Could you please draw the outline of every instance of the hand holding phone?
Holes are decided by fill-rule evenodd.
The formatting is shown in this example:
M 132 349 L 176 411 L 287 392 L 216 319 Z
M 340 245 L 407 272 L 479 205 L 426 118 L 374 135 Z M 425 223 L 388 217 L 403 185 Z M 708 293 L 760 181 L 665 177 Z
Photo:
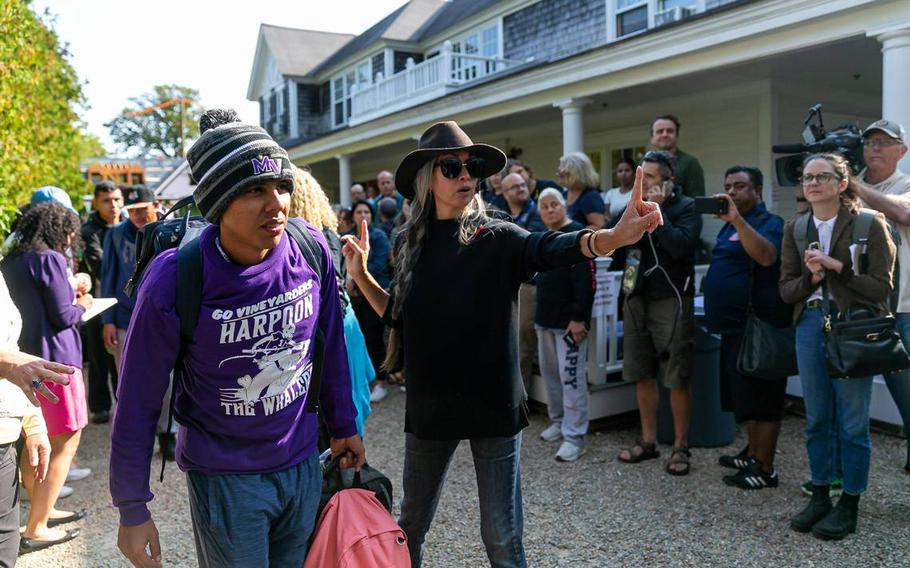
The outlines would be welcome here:
M 695 211 L 701 214 L 712 215 L 724 215 L 728 213 L 729 207 L 729 202 L 725 199 L 714 197 L 703 197 L 695 197 Z

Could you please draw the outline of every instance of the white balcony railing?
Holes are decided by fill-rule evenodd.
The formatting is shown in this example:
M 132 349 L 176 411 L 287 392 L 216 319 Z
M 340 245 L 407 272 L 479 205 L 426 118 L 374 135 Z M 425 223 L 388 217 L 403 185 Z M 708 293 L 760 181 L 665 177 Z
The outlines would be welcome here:
M 409 58 L 405 70 L 386 78 L 381 78 L 375 83 L 366 88 L 353 90 L 351 98 L 351 113 L 348 123 L 353 126 L 442 96 L 461 86 L 501 72 L 521 64 L 521 62 L 499 58 L 453 52 L 451 43 L 447 41 L 437 56 L 417 64 Z

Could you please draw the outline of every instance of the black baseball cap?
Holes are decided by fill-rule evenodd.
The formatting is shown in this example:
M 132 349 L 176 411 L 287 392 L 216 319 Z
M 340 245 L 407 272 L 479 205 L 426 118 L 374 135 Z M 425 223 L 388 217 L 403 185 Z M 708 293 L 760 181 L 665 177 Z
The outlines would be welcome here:
M 143 185 L 135 185 L 125 189 L 124 204 L 124 209 L 143 207 L 155 202 L 156 198 L 154 191 Z

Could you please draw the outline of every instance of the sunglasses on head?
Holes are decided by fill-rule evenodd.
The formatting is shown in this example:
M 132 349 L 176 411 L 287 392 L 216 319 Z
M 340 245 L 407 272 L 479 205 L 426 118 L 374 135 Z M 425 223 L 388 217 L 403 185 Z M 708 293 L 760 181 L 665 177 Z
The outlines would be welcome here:
M 463 167 L 465 167 L 469 175 L 474 178 L 480 178 L 483 176 L 486 161 L 482 158 L 476 157 L 471 157 L 465 162 L 461 162 L 461 160 L 456 158 L 445 158 L 436 162 L 436 166 L 438 166 L 443 176 L 449 179 L 457 179 L 460 175 Z

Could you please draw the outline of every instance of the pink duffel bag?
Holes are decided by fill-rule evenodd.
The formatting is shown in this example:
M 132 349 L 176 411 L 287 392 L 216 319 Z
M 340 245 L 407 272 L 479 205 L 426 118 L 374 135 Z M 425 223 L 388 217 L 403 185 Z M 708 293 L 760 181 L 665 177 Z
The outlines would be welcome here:
M 411 566 L 406 536 L 371 490 L 351 488 L 340 491 L 331 498 L 319 518 L 316 526 L 314 539 L 303 568 L 407 568 Z

